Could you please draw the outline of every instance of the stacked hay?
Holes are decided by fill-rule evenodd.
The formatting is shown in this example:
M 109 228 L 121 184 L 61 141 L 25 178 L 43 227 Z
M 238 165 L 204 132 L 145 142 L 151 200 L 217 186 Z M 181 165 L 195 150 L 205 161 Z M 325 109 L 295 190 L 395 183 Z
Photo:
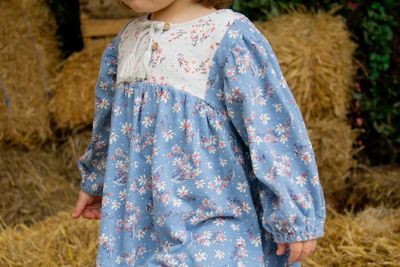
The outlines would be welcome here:
M 90 140 L 92 133 L 91 129 L 86 129 L 77 133 L 73 132 L 65 136 L 65 139 L 59 147 L 57 147 L 58 154 L 58 158 L 64 163 L 63 168 L 65 168 L 68 181 L 75 183 L 80 183 L 81 177 L 77 167 L 77 161 L 81 155 L 83 155 L 88 144 Z
M 347 200 L 346 206 L 349 208 L 358 210 L 366 207 L 367 206 L 382 206 L 396 208 L 400 207 L 400 185 L 399 181 L 400 177 L 400 165 L 388 165 L 386 166 L 378 166 L 367 168 L 356 168 L 349 183 L 349 187 L 353 189 Z
M 49 111 L 47 106 L 51 91 L 50 85 L 56 63 L 60 60 L 60 54 L 58 50 L 55 35 L 56 28 L 54 19 L 50 15 L 49 11 L 45 4 L 45 0 L 36 1 L 30 0 L 19 1 L 3 0 L 0 5 L 0 48 L 0 141 L 7 141 L 24 146 L 31 149 L 38 147 L 51 137 L 52 133 L 50 127 Z
M 304 262 L 304 265 L 311 266 L 399 266 L 400 258 L 400 220 L 400 209 L 393 209 L 381 207 L 369 207 L 360 213 L 356 214 L 348 212 L 345 214 L 339 214 L 333 210 L 329 210 L 329 215 L 325 229 L 325 236 L 318 241 L 318 245 L 313 255 Z
M 22 149 L 7 147 L 0 145 L 0 193 L 1 197 L 0 208 L 0 218 L 6 225 L 14 225 L 20 223 L 30 224 L 33 222 L 41 220 L 59 211 L 69 208 L 76 200 L 79 189 L 79 184 L 68 182 L 64 174 L 65 167 L 63 162 L 59 160 L 59 156 L 57 152 L 50 149 L 33 151 L 26 151 Z
M 101 58 L 103 51 L 107 45 L 108 39 L 104 39 L 97 42 L 92 42 L 90 46 L 79 52 L 72 54 L 64 63 L 62 69 L 55 79 L 55 91 L 54 96 L 50 102 L 50 108 L 57 128 L 64 129 L 70 129 L 79 128 L 90 125 L 92 121 L 95 105 L 95 89 L 96 81 L 98 76 Z
M 17 225 L 14 227 L 3 227 L 0 231 L 0 266 L 8 267 L 21 266 L 94 266 L 97 248 L 98 221 L 83 219 L 74 220 L 71 216 L 71 212 L 62 211 L 55 215 L 30 227 L 23 224 Z
M 290 13 L 262 23 L 255 23 L 269 41 L 277 55 L 282 70 L 302 111 L 315 152 L 321 179 L 328 202 L 333 205 L 341 203 L 346 189 L 345 184 L 346 179 L 349 175 L 349 169 L 357 164 L 352 157 L 355 153 L 352 147 L 357 134 L 352 128 L 346 117 L 347 110 L 349 106 L 351 97 L 351 87 L 354 70 L 352 62 L 352 56 L 356 46 L 350 39 L 350 34 L 343 19 L 326 13 L 305 13 L 301 11 L 291 11 Z
M 61 52 L 58 48 L 59 45 L 56 38 L 57 25 L 56 24 L 55 18 L 51 12 L 51 10 L 48 6 L 46 0 L 21 0 L 20 2 L 27 20 L 34 36 L 35 36 L 36 48 L 46 71 L 45 75 L 47 74 L 49 80 L 55 76 L 57 70 L 57 66 L 61 61 Z

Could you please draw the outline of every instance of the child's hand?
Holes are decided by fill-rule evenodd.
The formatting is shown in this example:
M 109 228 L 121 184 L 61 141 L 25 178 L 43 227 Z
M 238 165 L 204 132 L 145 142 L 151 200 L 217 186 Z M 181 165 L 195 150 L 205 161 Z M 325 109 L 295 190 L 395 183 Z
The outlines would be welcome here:
M 100 219 L 101 217 L 101 212 L 100 214 L 102 197 L 100 196 L 94 196 L 86 193 L 81 190 L 80 189 L 77 202 L 73 212 L 72 215 L 73 218 L 79 218 L 82 213 L 84 217 L 88 219 Z
M 285 254 L 284 253 L 288 246 L 289 246 L 290 252 L 288 263 L 290 264 L 294 262 L 302 261 L 305 257 L 313 253 L 316 247 L 317 240 L 313 238 L 313 240 L 302 241 L 298 242 L 284 243 L 277 243 L 277 249 L 276 254 L 279 255 Z

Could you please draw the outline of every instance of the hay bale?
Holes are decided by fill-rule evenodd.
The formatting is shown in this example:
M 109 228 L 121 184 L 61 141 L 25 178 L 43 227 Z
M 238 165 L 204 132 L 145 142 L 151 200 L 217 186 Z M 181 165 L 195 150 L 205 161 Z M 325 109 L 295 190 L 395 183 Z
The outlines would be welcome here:
M 379 166 L 355 169 L 347 186 L 352 189 L 346 201 L 346 207 L 357 210 L 366 208 L 364 206 L 379 206 L 383 205 L 387 207 L 398 208 L 400 207 L 400 185 L 399 181 L 400 175 L 400 165 L 387 165 L 383 166 Z
M 81 128 L 91 124 L 93 117 L 95 106 L 95 88 L 100 66 L 101 56 L 109 40 L 105 39 L 94 42 L 90 46 L 78 52 L 73 53 L 64 63 L 62 69 L 55 79 L 55 91 L 54 96 L 50 102 L 50 109 L 57 128 L 62 129 L 68 129 Z
M 21 0 L 21 6 L 24 10 L 24 14 L 30 25 L 32 32 L 35 37 L 36 46 L 38 53 L 46 71 L 44 74 L 47 74 L 49 81 L 56 75 L 57 67 L 61 62 L 61 52 L 59 49 L 59 44 L 56 37 L 57 26 L 55 18 L 53 15 L 51 10 L 48 6 L 46 0 Z
M 325 236 L 318 241 L 317 247 L 313 255 L 305 260 L 304 265 L 309 266 L 374 266 L 399 266 L 400 258 L 398 251 L 400 251 L 400 209 L 390 209 L 382 207 L 369 207 L 357 214 L 347 212 L 344 214 L 340 214 L 331 209 L 328 212 L 327 224 L 325 226 Z
M 79 190 L 79 183 L 75 183 L 67 182 L 64 174 L 65 170 L 64 163 L 60 160 L 57 152 L 48 149 L 33 151 L 1 145 L 0 148 L 0 193 L 1 197 L 0 208 L 0 217 L 5 224 L 10 225 L 21 223 L 31 224 L 70 206 L 75 203 Z
M 73 132 L 66 136 L 61 145 L 57 147 L 58 155 L 59 159 L 64 163 L 64 167 L 66 171 L 66 176 L 69 181 L 76 183 L 80 183 L 81 179 L 82 179 L 77 166 L 77 162 L 79 158 L 84 152 L 91 138 L 92 132 L 91 128 L 88 128 L 80 132 Z
M 357 163 L 353 156 L 357 151 L 352 147 L 358 134 L 355 129 L 352 129 L 348 121 L 337 118 L 328 118 L 307 122 L 307 128 L 314 150 L 322 186 L 323 186 L 326 199 L 329 204 L 339 209 L 342 207 L 346 197 L 346 192 L 350 189 L 346 182 L 350 174 L 350 170 L 355 167 Z
M 351 99 L 351 87 L 355 70 L 352 60 L 356 45 L 351 40 L 351 34 L 346 27 L 345 20 L 341 17 L 331 15 L 327 13 L 320 13 L 297 11 L 291 11 L 290 13 L 272 19 L 266 22 L 257 22 L 256 25 L 268 39 L 276 52 L 279 62 L 297 101 L 301 106 L 302 113 L 306 121 L 322 119 L 329 114 L 334 117 L 345 118 Z
M 97 244 L 96 240 L 98 233 L 98 226 L 99 221 L 95 220 L 80 219 L 76 220 L 71 217 L 72 207 L 66 211 L 62 211 L 30 227 L 23 224 L 16 225 L 15 227 L 3 227 L 0 231 L 0 266 L 8 267 L 21 266 L 94 266 L 97 249 Z
M 51 80 L 56 63 L 59 59 L 59 53 L 55 39 L 55 23 L 50 14 L 44 0 L 37 1 L 29 0 L 20 1 L 2 0 L 0 4 L 0 33 L 2 37 L 0 41 L 0 103 L 0 141 L 7 141 L 33 149 L 43 144 L 52 134 L 48 106 L 48 100 L 51 94 Z

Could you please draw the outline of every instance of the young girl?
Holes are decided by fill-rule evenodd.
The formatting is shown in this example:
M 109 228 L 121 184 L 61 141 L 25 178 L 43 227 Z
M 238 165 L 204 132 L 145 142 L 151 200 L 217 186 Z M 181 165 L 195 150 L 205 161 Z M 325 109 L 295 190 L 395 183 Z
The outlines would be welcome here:
M 124 5 L 146 15 L 132 19 L 114 38 L 104 52 L 96 88 L 96 106 L 91 142 L 77 163 L 82 177 L 81 189 L 72 217 L 77 218 L 81 215 L 90 219 L 99 219 L 101 215 L 97 266 L 275 266 L 300 266 L 300 262 L 316 248 L 316 239 L 323 236 L 326 213 L 325 202 L 312 146 L 299 108 L 283 75 L 274 51 L 265 37 L 245 15 L 227 8 L 229 0 L 125 0 Z

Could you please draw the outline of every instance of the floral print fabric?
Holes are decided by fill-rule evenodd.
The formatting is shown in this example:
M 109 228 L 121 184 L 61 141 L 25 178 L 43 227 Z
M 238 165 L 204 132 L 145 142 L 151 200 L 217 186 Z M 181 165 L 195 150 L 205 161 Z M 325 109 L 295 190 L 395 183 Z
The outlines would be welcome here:
M 300 111 L 280 69 L 277 59 L 269 42 L 243 14 L 229 23 L 213 56 L 203 99 L 186 91 L 180 90 L 170 84 L 146 80 L 116 82 L 120 33 L 105 50 L 96 87 L 96 106 L 91 142 L 77 163 L 82 176 L 82 190 L 93 195 L 102 196 L 102 205 L 97 266 L 287 266 L 288 252 L 280 256 L 276 255 L 276 242 L 292 242 L 322 237 L 326 213 L 324 198 L 312 146 Z M 300 266 L 299 262 L 290 266 Z

